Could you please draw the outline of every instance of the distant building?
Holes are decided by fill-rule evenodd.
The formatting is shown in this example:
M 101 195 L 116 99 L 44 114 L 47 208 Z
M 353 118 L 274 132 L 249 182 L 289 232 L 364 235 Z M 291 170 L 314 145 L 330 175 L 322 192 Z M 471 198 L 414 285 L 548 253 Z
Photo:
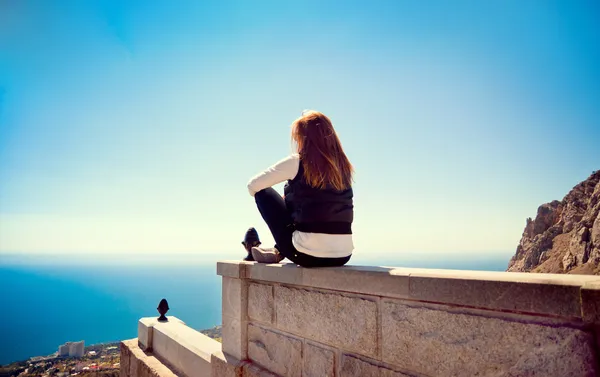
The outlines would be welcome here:
M 84 354 L 84 340 L 79 342 L 68 342 L 63 345 L 59 346 L 58 352 L 58 356 L 67 357 L 82 357 Z
M 69 343 L 67 343 L 58 347 L 58 355 L 64 357 L 69 356 Z

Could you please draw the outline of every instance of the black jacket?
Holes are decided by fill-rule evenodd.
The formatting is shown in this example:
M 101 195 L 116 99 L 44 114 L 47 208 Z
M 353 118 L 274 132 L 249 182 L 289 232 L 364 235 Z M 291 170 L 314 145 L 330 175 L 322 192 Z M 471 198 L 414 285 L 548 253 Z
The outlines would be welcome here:
M 291 213 L 294 229 L 302 232 L 336 234 L 352 234 L 351 226 L 353 219 L 353 192 L 351 188 L 342 191 L 338 191 L 332 188 L 319 189 L 309 186 L 304 177 L 304 168 L 300 160 L 298 173 L 292 180 L 288 180 L 284 188 L 286 206 Z

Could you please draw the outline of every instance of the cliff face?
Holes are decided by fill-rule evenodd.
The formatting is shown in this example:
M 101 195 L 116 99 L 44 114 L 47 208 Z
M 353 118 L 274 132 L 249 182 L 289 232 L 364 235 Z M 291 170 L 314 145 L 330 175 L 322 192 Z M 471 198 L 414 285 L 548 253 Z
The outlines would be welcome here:
M 561 201 L 555 201 L 541 205 L 538 209 L 535 221 L 528 217 L 525 229 L 515 254 L 511 259 L 507 271 L 561 273 L 600 274 L 600 171 L 596 171 L 589 178 L 575 186 Z

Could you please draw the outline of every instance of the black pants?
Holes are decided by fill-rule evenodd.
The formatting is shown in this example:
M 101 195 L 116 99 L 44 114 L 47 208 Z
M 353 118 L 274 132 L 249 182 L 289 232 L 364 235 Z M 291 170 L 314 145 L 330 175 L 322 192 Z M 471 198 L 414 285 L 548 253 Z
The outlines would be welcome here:
M 324 258 L 316 257 L 300 252 L 293 246 L 292 239 L 293 232 L 291 215 L 287 209 L 283 198 L 272 188 L 267 188 L 260 191 L 255 194 L 255 199 L 258 209 L 270 230 L 276 243 L 276 247 L 281 254 L 292 262 L 305 267 L 323 267 L 342 266 L 350 260 L 350 256 L 339 258 Z

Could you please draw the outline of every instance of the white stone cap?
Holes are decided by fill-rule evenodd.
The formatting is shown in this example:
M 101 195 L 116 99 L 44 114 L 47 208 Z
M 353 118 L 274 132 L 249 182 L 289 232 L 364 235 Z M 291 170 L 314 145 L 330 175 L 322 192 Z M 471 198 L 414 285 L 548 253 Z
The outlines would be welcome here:
M 142 350 L 150 352 L 182 374 L 189 377 L 202 376 L 210 376 L 211 355 L 216 352 L 220 352 L 222 347 L 221 343 L 189 327 L 182 321 L 175 317 L 169 316 L 167 322 L 159 322 L 156 317 L 141 318 L 138 323 L 138 344 Z
M 545 315 L 580 320 L 584 318 L 600 318 L 597 314 L 583 313 L 583 309 L 600 308 L 600 303 L 582 303 L 582 288 L 591 289 L 600 289 L 600 276 L 527 273 L 472 271 L 391 267 L 350 266 L 322 268 L 303 268 L 291 263 L 275 264 L 262 264 L 254 262 L 236 261 L 218 261 L 217 272 L 221 276 L 244 279 L 370 295 L 494 310 Z M 598 297 L 589 294 L 584 297 Z

